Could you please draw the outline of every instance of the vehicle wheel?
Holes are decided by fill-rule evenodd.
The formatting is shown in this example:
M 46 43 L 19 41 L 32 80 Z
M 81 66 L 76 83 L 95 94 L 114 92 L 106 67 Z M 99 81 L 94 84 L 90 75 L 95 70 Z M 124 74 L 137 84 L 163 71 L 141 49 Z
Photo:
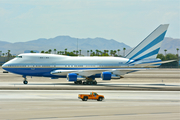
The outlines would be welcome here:
M 86 101 L 87 101 L 87 99 L 89 98 L 85 97 L 81 100 Z
M 87 83 L 88 82 L 83 82 L 83 85 L 86 85 Z
M 102 101 L 104 99 L 101 97 L 99 97 L 97 101 Z
M 78 82 L 76 81 L 74 81 L 74 84 L 78 84 Z
M 28 84 L 28 81 L 24 80 L 23 82 L 24 84 Z

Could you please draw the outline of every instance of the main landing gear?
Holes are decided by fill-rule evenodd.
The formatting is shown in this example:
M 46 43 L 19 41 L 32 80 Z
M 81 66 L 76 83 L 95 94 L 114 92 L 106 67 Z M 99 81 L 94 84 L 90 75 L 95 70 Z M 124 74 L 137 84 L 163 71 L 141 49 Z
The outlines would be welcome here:
M 82 82 L 82 80 L 78 80 L 80 81 L 74 81 L 74 84 L 78 84 L 89 85 L 97 85 L 97 81 L 86 81 Z
M 92 79 L 84 79 L 86 80 L 82 80 L 74 81 L 74 84 L 78 84 L 89 85 L 97 85 L 97 81 Z
M 23 76 L 24 80 L 23 82 L 24 84 L 28 84 L 28 82 L 26 76 Z

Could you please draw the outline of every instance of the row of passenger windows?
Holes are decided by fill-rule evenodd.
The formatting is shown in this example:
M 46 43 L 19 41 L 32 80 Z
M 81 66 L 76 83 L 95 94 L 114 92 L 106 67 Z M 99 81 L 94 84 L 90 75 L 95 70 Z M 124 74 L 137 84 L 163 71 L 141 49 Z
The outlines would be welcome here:
M 49 59 L 49 57 L 40 57 L 40 59 Z M 16 56 L 16 58 L 22 58 L 22 56 Z
M 40 59 L 49 59 L 49 57 L 40 57 Z
M 117 65 L 8 65 L 8 67 L 108 67 L 108 66 L 117 66 Z M 118 66 L 119 66 L 119 65 Z

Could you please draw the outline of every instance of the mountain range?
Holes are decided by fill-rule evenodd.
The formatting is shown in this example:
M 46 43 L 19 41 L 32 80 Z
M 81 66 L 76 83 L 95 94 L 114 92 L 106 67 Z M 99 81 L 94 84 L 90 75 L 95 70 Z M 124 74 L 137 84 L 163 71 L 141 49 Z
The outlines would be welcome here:
M 58 51 L 65 51 L 63 50 L 67 48 L 67 52 L 68 51 L 78 50 L 82 50 L 82 54 L 86 55 L 86 51 L 88 50 L 92 50 L 94 51 L 97 49 L 102 51 L 105 50 L 116 50 L 120 49 L 121 50 L 120 54 L 123 54 L 123 48 L 126 48 L 126 53 L 132 49 L 131 47 L 121 42 L 114 40 L 113 39 L 109 40 L 102 38 L 89 38 L 81 39 L 73 38 L 69 36 L 56 36 L 58 37 L 48 39 L 42 38 L 35 40 L 24 42 L 19 42 L 11 43 L 3 41 L 0 41 L 0 51 L 2 51 L 2 53 L 6 53 L 9 50 L 11 50 L 11 53 L 14 54 L 18 54 L 23 53 L 28 50 L 31 51 L 31 50 L 42 51 L 42 50 L 47 51 L 50 49 L 53 51 L 55 49 Z M 167 49 L 167 53 L 171 53 L 176 54 L 177 52 L 176 48 L 179 48 L 180 50 L 180 39 L 175 39 L 166 37 L 163 42 L 159 53 L 164 53 L 164 49 Z M 78 41 L 78 45 L 77 47 L 77 43 Z
M 180 39 L 174 39 L 169 37 L 165 37 L 165 38 L 161 46 L 159 53 L 160 53 L 164 54 L 165 52 L 164 51 L 166 48 L 167 52 L 165 53 L 168 53 L 177 54 L 177 50 L 175 49 L 179 48 L 180 51 Z M 180 52 L 179 53 L 180 55 Z

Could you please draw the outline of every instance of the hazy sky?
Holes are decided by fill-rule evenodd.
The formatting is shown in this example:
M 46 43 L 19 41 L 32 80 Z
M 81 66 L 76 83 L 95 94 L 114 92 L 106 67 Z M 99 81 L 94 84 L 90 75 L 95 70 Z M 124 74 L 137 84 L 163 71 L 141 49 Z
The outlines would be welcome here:
M 157 27 L 161 24 L 170 24 L 169 28 L 165 37 L 180 38 L 180 0 L 0 0 L 0 41 L 15 42 L 19 42 L 33 40 L 40 38 L 53 38 L 62 35 L 66 35 L 77 38 L 93 38 L 100 37 L 108 39 L 113 39 L 124 43 L 133 47 L 137 45 L 140 42 L 150 33 Z

